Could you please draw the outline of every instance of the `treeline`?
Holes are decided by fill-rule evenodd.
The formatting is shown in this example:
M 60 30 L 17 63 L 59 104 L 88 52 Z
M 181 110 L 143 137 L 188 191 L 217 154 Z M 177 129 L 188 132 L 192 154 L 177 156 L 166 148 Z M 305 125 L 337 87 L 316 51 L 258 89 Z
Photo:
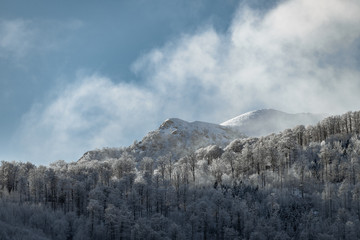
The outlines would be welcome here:
M 315 126 L 298 126 L 266 137 L 235 140 L 224 149 L 214 146 L 203 148 L 180 159 L 173 158 L 171 153 L 156 159 L 146 157 L 138 161 L 132 153 L 125 151 L 117 158 L 69 163 L 58 161 L 47 167 L 24 163 L 2 161 L 0 168 L 0 239 L 40 239 L 311 239 L 360 239 L 360 180 L 360 112 L 350 112 L 340 116 L 328 117 Z

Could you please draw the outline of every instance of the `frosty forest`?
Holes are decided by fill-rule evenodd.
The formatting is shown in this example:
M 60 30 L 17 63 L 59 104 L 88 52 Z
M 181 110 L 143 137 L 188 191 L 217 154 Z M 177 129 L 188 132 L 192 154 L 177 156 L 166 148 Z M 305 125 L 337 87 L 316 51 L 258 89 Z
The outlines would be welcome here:
M 0 173 L 0 239 L 57 239 L 61 240 L 82 239 L 257 239 L 360 239 L 360 209 L 360 112 L 349 112 L 340 116 L 331 116 L 312 126 L 300 126 L 263 137 L 241 138 L 234 140 L 224 148 L 214 145 L 188 152 L 179 158 L 171 152 L 162 155 L 139 157 L 130 147 L 119 150 L 104 148 L 97 155 L 106 157 L 69 163 L 58 161 L 48 167 L 19 162 L 1 162 Z

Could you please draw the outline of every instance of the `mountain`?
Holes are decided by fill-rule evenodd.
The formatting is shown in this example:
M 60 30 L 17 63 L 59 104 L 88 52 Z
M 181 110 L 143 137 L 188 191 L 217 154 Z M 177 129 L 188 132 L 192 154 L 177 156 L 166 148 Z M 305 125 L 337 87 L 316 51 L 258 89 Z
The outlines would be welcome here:
M 306 125 L 304 126 L 315 124 L 323 119 L 329 115 L 325 114 L 319 114 L 303 113 L 291 114 L 276 110 L 272 109 L 263 109 L 245 113 L 222 123 L 219 125 L 230 127 L 238 127 L 239 131 L 243 133 L 248 136 L 253 136 L 255 137 L 267 135 L 273 133 L 277 133 L 286 129 L 294 127 L 298 125 Z
M 237 127 L 227 126 L 197 121 L 193 122 L 188 122 L 174 117 L 163 122 L 157 130 L 149 132 L 140 142 L 136 142 L 127 148 L 95 150 L 85 153 L 79 161 L 86 160 L 113 158 L 118 158 L 123 152 L 127 152 L 139 160 L 145 157 L 149 157 L 156 158 L 171 153 L 172 157 L 177 158 L 184 156 L 188 153 L 193 152 L 200 148 L 206 147 L 210 145 L 216 145 L 223 148 L 233 140 L 239 138 L 243 138 L 246 136 L 240 132 Z
M 216 145 L 224 149 L 229 143 L 236 139 L 252 136 L 256 137 L 278 132 L 299 125 L 307 125 L 316 123 L 324 118 L 325 114 L 313 114 L 307 113 L 291 114 L 271 109 L 264 109 L 246 113 L 220 124 L 216 124 L 196 121 L 194 122 L 189 122 L 176 118 L 170 118 L 163 122 L 158 129 L 150 132 L 140 141 L 135 143 L 128 147 L 124 148 L 107 148 L 100 150 L 87 151 L 78 161 L 114 159 L 119 159 L 124 152 L 133 156 L 136 160 L 140 160 L 145 157 L 150 157 L 155 159 L 159 157 L 171 154 L 173 158 L 178 159 L 201 148 L 205 148 L 212 145 Z

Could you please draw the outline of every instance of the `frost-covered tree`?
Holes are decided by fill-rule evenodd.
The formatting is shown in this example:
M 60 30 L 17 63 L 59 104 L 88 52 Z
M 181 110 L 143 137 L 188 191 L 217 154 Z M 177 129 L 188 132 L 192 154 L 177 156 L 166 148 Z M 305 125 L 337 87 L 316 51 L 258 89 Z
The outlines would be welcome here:
M 58 161 L 47 167 L 24 163 L 2 161 L 0 167 L 0 239 L 209 239 L 360 239 L 360 204 L 360 112 L 349 112 L 344 115 L 328 118 L 314 126 L 300 126 L 264 137 L 237 139 L 224 148 L 214 145 L 195 150 L 185 149 L 186 154 L 166 153 L 158 146 L 150 151 L 137 152 L 135 148 L 117 150 L 104 148 L 98 152 L 88 152 L 81 161 L 70 163 Z M 92 155 L 96 160 L 85 161 L 87 155 Z

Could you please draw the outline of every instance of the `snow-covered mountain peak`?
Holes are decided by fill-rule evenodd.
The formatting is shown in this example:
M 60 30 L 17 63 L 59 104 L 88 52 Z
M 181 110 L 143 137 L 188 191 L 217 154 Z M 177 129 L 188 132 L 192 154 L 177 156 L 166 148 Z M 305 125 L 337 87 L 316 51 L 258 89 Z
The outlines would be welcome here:
M 170 118 L 168 119 L 167 119 L 161 124 L 159 128 L 160 130 L 164 130 L 170 128 L 178 128 L 187 124 L 189 123 L 185 121 L 178 118 Z
M 161 134 L 166 134 L 170 130 L 172 134 L 176 130 L 184 132 L 193 133 L 194 131 L 198 133 L 201 132 L 207 132 L 210 134 L 219 134 L 220 132 L 233 130 L 231 126 L 224 126 L 217 124 L 210 123 L 198 121 L 190 122 L 176 118 L 172 118 L 165 120 L 160 126 L 158 130 L 152 131 L 154 132 L 159 131 L 163 133 Z
M 219 125 L 228 126 L 240 126 L 245 123 L 245 121 L 258 118 L 266 115 L 284 114 L 286 113 L 277 110 L 271 109 L 259 109 L 261 110 L 256 110 L 247 112 L 231 119 L 224 122 Z
M 296 114 L 290 114 L 272 109 L 263 109 L 246 113 L 229 120 L 221 124 L 216 124 L 198 121 L 190 122 L 182 120 L 178 118 L 170 118 L 166 120 L 155 130 L 150 132 L 140 141 L 126 148 L 112 149 L 105 151 L 89 151 L 79 160 L 85 160 L 114 158 L 118 158 L 123 152 L 127 152 L 133 155 L 136 159 L 140 160 L 144 157 L 150 157 L 156 159 L 161 156 L 171 153 L 174 158 L 178 159 L 189 153 L 197 150 L 203 147 L 207 152 L 206 147 L 215 145 L 221 148 L 225 147 L 234 140 L 248 136 L 264 136 L 273 133 L 279 132 L 297 125 L 303 125 L 314 124 L 321 120 L 325 117 L 324 114 L 308 114 L 304 113 Z
M 279 132 L 285 130 L 285 129 L 294 127 L 298 125 L 306 125 L 315 124 L 320 121 L 328 115 L 324 114 L 319 114 L 303 113 L 291 114 L 280 111 L 273 109 L 262 109 L 245 113 L 222 123 L 219 125 L 226 126 L 238 127 L 240 131 L 249 136 L 261 136 Z
M 203 122 L 197 121 L 193 122 L 189 122 L 176 118 L 171 118 L 164 121 L 157 130 L 149 132 L 140 142 L 136 143 L 130 147 L 137 155 L 142 157 L 146 156 L 157 157 L 171 152 L 175 157 L 179 157 L 183 156 L 187 153 L 210 145 L 216 145 L 224 147 L 235 139 L 244 137 L 244 135 L 239 131 L 237 127 L 225 126 L 217 124 Z
M 217 124 L 203 122 L 197 121 L 193 122 L 189 122 L 176 118 L 171 118 L 166 120 L 155 130 L 150 132 L 140 141 L 126 148 L 117 149 L 111 149 L 104 153 L 96 150 L 88 152 L 78 161 L 98 159 L 116 158 L 122 154 L 125 151 L 132 154 L 135 158 L 139 160 L 145 157 L 157 158 L 171 153 L 174 158 L 178 159 L 191 152 L 195 152 L 197 149 L 206 147 L 210 145 L 216 145 L 223 148 L 227 146 L 232 140 L 245 137 L 238 129 L 237 127 L 224 126 Z

